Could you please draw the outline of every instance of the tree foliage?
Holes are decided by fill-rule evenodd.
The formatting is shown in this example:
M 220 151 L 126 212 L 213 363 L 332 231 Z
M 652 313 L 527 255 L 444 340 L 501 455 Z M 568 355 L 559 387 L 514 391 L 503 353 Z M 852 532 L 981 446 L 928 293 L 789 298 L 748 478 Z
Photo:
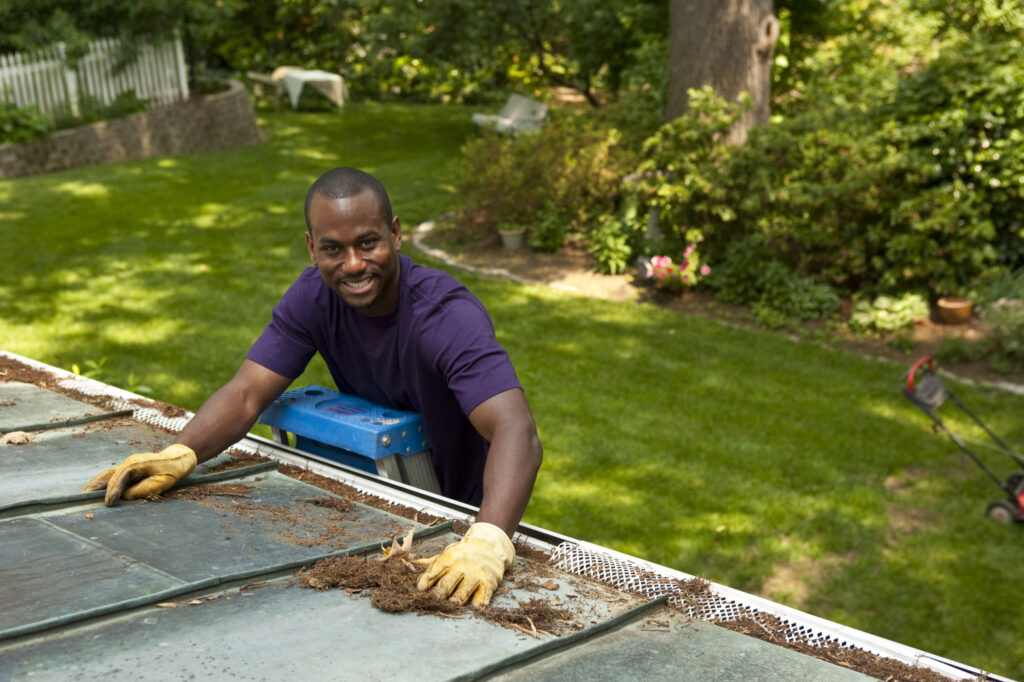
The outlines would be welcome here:
M 510 88 L 535 88 L 559 85 L 575 88 L 596 104 L 600 94 L 618 93 L 638 53 L 664 36 L 667 13 L 662 3 L 651 0 L 641 2 L 586 0 L 502 0 L 371 0 L 362 3 L 313 0 L 253 0 L 226 17 L 208 46 L 209 59 L 241 71 L 253 68 L 267 70 L 286 63 L 343 72 L 355 92 L 377 98 L 396 97 L 451 101 L 493 97 Z
M 491 139 L 466 150 L 480 171 L 467 177 L 466 195 L 487 202 L 487 221 L 536 221 L 535 242 L 549 248 L 571 232 L 606 245 L 597 250 L 619 265 L 641 250 L 648 204 L 660 214 L 667 246 L 683 247 L 683 235 L 696 228 L 705 234 L 702 251 L 711 264 L 724 263 L 733 246 L 755 235 L 774 260 L 798 275 L 849 291 L 927 290 L 933 295 L 955 291 L 994 271 L 1024 267 L 1024 160 L 1018 152 L 1024 127 L 1024 15 L 1018 3 L 1005 0 L 775 0 L 782 31 L 774 54 L 772 123 L 758 130 L 741 149 L 722 146 L 722 126 L 738 112 L 704 92 L 693 115 L 662 128 L 667 76 L 667 3 L 612 0 L 270 0 L 164 3 L 153 0 L 10 0 L 0 6 L 0 51 L 25 50 L 62 40 L 77 55 L 92 36 L 122 37 L 128 51 L 139 42 L 183 32 L 198 62 L 236 72 L 291 64 L 342 72 L 356 95 L 444 101 L 504 98 L 508 89 L 541 89 L 556 85 L 571 86 L 602 107 L 585 119 L 555 119 L 549 133 L 513 141 Z M 516 169 L 533 168 L 537 176 L 515 175 Z M 570 225 L 564 235 L 557 228 L 559 219 Z
M 732 114 L 708 95 L 690 118 L 665 126 L 647 145 L 645 198 L 658 206 L 670 234 L 697 227 L 706 231 L 705 249 L 711 260 L 727 258 L 733 244 L 749 235 L 760 235 L 772 254 L 797 272 L 849 291 L 927 291 L 933 296 L 965 291 L 976 279 L 997 270 L 1024 267 L 1024 159 L 1011 150 L 1020 149 L 1024 118 L 1024 64 L 1020 58 L 1024 16 L 1006 3 L 990 2 L 979 5 L 937 0 L 916 8 L 913 3 L 847 3 L 858 28 L 827 39 L 794 72 L 800 95 L 789 99 L 772 125 L 756 131 L 742 149 L 724 149 L 717 130 Z
M 148 42 L 158 43 L 178 35 L 184 37 L 192 60 L 224 23 L 244 4 L 244 0 L 222 0 L 212 3 L 195 0 L 168 2 L 164 0 L 5 0 L 0 6 L 0 52 L 30 52 L 59 43 L 65 43 L 65 52 L 72 67 L 87 53 L 90 43 L 98 38 L 113 38 L 120 41 L 119 65 L 123 67 L 135 59 L 141 46 Z

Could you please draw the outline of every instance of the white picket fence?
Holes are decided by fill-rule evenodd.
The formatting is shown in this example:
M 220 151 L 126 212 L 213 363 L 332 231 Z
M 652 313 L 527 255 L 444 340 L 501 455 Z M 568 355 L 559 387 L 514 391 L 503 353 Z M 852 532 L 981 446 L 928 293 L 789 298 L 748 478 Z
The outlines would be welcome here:
M 137 97 L 148 100 L 156 108 L 189 98 L 183 51 L 180 38 L 155 46 L 143 45 L 138 59 L 120 72 L 114 72 L 118 42 L 112 39 L 101 39 L 91 44 L 88 54 L 78 61 L 77 69 L 68 68 L 63 42 L 33 54 L 19 53 L 0 55 L 0 98 L 20 106 L 34 104 L 49 115 L 66 106 L 77 114 L 82 97 L 88 95 L 107 105 L 119 94 L 133 90 Z

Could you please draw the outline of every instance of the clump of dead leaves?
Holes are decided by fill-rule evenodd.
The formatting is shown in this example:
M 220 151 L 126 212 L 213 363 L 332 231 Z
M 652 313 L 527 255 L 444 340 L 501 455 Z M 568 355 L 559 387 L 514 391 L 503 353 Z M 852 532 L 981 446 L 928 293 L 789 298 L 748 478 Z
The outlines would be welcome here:
M 416 586 L 417 577 L 425 568 L 414 562 L 416 558 L 412 548 L 414 534 L 411 530 L 400 544 L 396 537 L 379 557 L 333 557 L 319 561 L 308 570 L 301 570 L 298 575 L 300 586 L 320 590 L 339 588 L 353 594 L 372 589 L 370 596 L 372 606 L 388 612 L 455 613 L 462 610 L 461 605 L 439 597 L 431 592 L 420 591 Z
M 333 557 L 319 561 L 308 570 L 299 570 L 298 577 L 300 586 L 318 590 L 341 589 L 351 594 L 369 594 L 372 606 L 387 612 L 431 613 L 450 616 L 465 613 L 468 607 L 438 596 L 433 591 L 420 591 L 417 586 L 418 577 L 430 562 L 417 558 L 413 550 L 413 534 L 411 530 L 400 544 L 396 538 L 378 557 Z M 473 611 L 475 615 L 502 626 L 519 630 L 538 638 L 542 634 L 556 636 L 582 628 L 568 611 L 557 609 L 544 599 L 532 599 L 526 602 L 520 601 L 517 608 L 489 606 Z

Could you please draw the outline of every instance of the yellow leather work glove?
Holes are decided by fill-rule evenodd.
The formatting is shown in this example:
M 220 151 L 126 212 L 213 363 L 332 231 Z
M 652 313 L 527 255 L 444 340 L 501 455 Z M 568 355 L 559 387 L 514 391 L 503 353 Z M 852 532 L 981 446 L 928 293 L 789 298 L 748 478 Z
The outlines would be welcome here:
M 91 491 L 106 488 L 105 506 L 115 506 L 122 499 L 131 500 L 144 498 L 162 493 L 172 487 L 177 481 L 188 476 L 197 467 L 197 458 L 195 452 L 189 447 L 179 444 L 174 444 L 158 453 L 140 453 L 129 456 L 120 465 L 106 470 L 91 480 L 81 491 Z
M 433 586 L 434 594 L 464 604 L 471 599 L 474 609 L 488 605 L 506 570 L 511 567 L 515 557 L 515 549 L 509 537 L 497 526 L 487 523 L 475 523 L 469 529 L 460 542 L 449 545 L 440 554 L 420 561 L 429 564 L 426 572 L 420 576 L 417 587 L 424 592 Z

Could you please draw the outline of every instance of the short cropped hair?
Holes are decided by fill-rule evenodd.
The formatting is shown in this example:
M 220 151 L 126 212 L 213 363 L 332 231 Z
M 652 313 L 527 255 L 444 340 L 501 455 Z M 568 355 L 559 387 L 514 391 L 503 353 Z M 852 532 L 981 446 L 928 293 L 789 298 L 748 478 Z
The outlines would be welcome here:
M 305 201 L 305 217 L 308 231 L 311 230 L 309 223 L 309 211 L 312 200 L 316 195 L 331 199 L 341 199 L 357 196 L 365 191 L 369 191 L 373 193 L 377 201 L 381 218 L 384 220 L 385 227 L 390 228 L 393 218 L 393 213 L 388 195 L 382 183 L 375 177 L 363 171 L 348 167 L 337 167 L 325 173 L 313 183 L 307 193 Z

